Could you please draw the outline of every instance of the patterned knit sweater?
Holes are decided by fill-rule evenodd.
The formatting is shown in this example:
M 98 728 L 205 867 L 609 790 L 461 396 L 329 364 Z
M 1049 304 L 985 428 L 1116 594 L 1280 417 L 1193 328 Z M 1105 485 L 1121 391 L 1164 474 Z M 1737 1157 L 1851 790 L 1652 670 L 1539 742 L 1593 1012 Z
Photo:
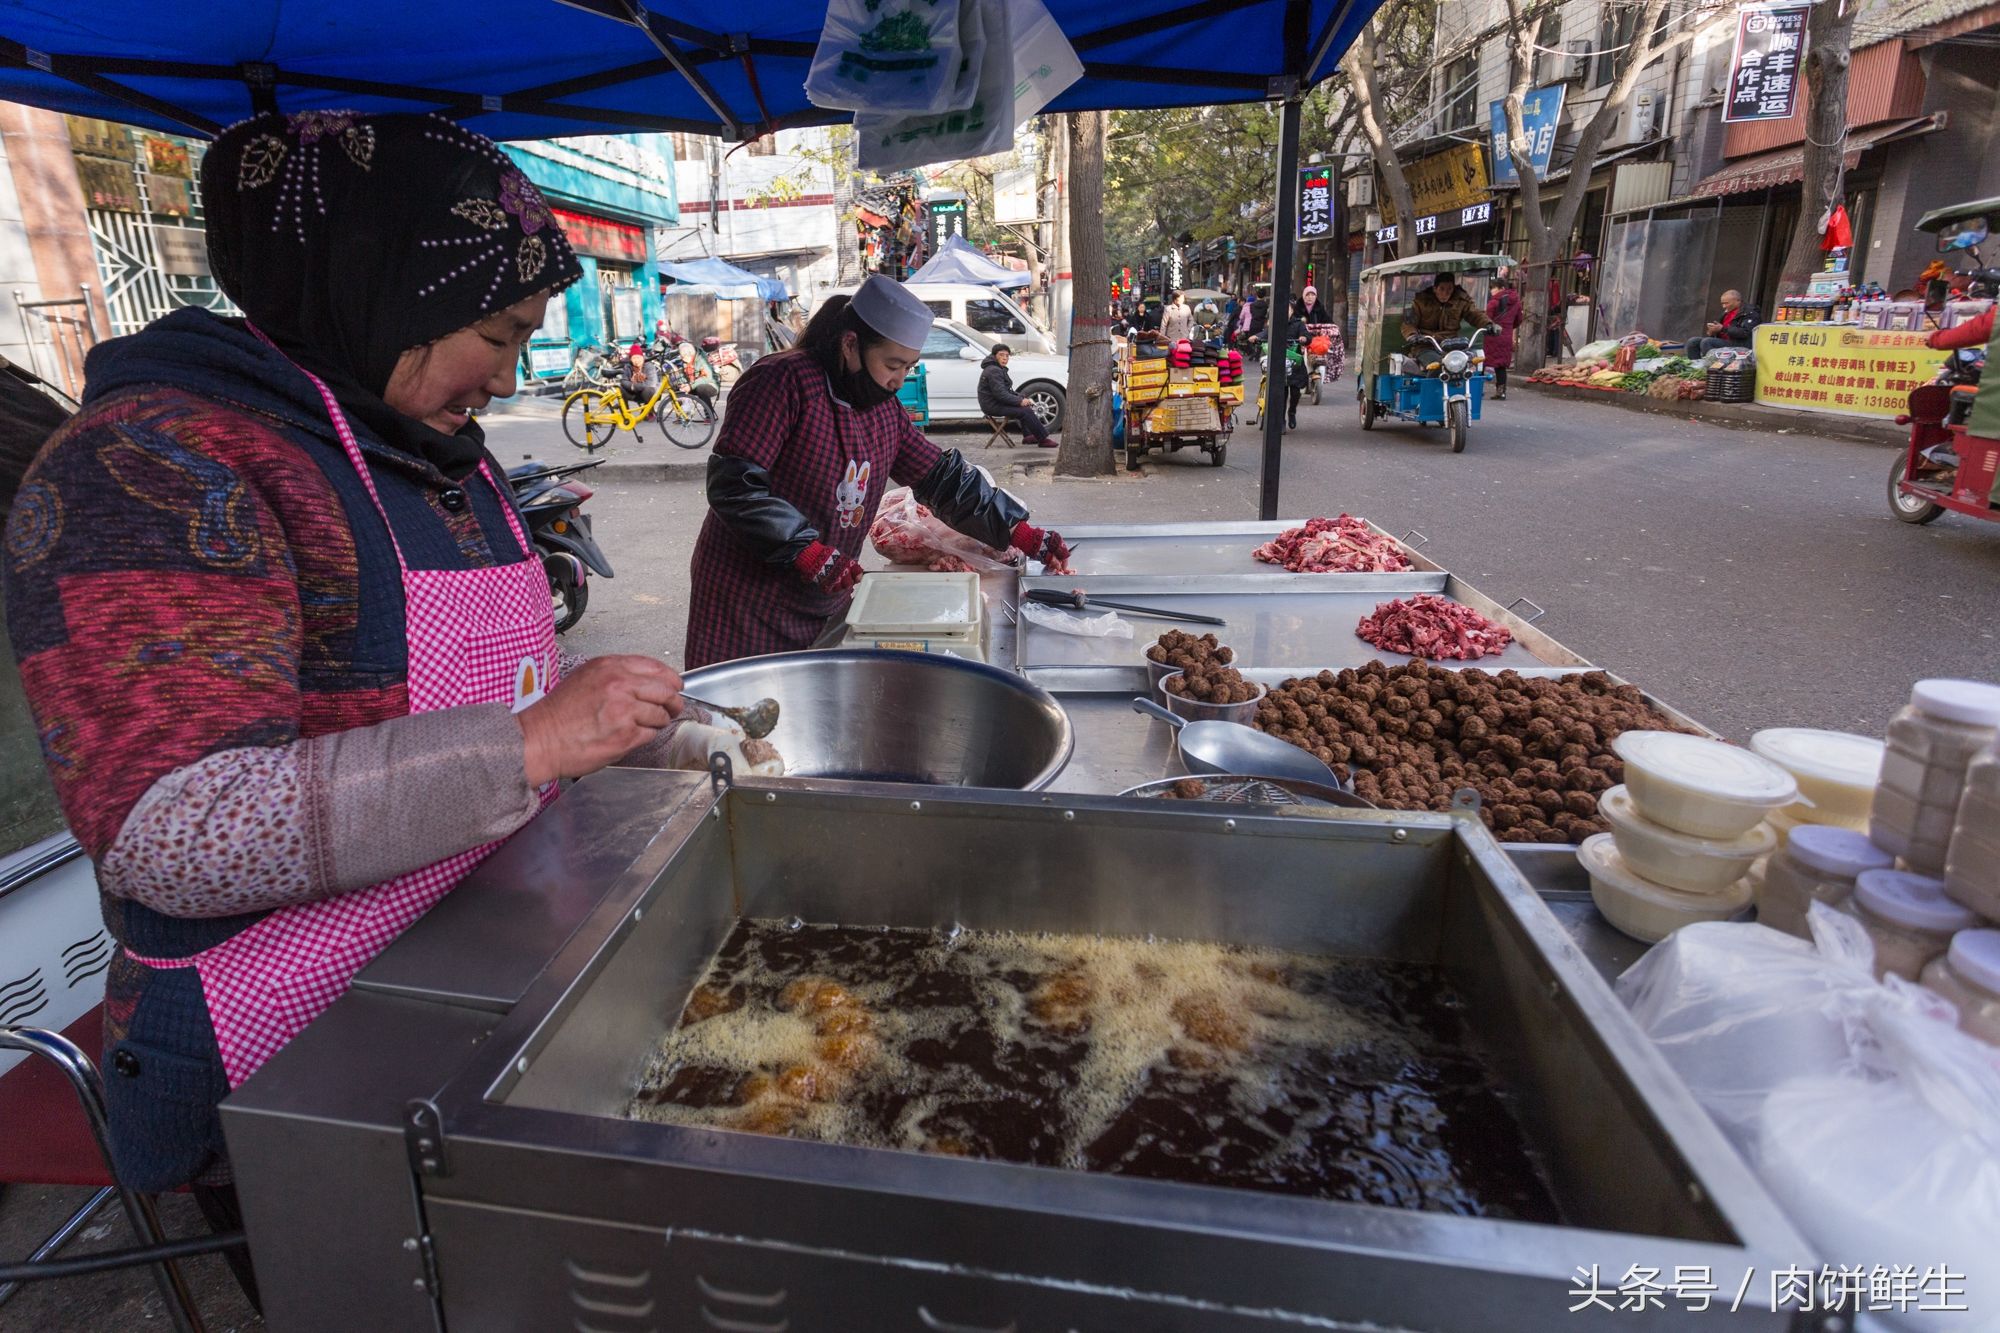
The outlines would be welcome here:
M 70 826 L 98 868 L 107 927 L 121 945 L 107 977 L 106 1072 L 115 1150 L 131 1184 L 153 1191 L 216 1175 L 223 1148 L 214 1106 L 227 1089 L 195 971 L 144 967 L 126 955 L 184 958 L 241 931 L 275 907 L 359 888 L 510 832 L 531 815 L 518 727 L 501 704 L 408 716 L 403 594 L 392 545 L 308 380 L 238 323 L 187 308 L 90 353 L 85 410 L 46 444 L 17 497 L 5 534 L 4 586 L 9 632 L 50 772 Z M 526 558 L 505 519 L 504 500 L 476 474 L 462 484 L 368 434 L 353 424 L 405 556 L 414 568 L 477 568 Z

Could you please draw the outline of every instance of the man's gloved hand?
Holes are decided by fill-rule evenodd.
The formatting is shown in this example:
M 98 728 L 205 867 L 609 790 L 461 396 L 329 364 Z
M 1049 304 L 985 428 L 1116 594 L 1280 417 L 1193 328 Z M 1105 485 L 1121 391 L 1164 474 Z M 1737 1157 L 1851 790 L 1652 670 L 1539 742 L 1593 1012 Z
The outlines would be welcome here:
M 1011 546 L 1033 559 L 1040 561 L 1053 573 L 1067 573 L 1070 547 L 1056 532 L 1035 527 L 1023 520 L 1013 528 Z
M 839 596 L 851 590 L 865 573 L 859 562 L 820 541 L 813 541 L 794 559 L 794 567 L 806 580 L 829 596 Z

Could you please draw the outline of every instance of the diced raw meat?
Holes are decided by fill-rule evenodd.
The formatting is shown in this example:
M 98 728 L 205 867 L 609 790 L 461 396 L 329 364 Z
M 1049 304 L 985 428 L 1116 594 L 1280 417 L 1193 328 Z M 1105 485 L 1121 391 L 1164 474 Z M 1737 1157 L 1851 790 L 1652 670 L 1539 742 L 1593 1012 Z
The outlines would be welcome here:
M 1258 560 L 1283 566 L 1290 572 L 1399 572 L 1413 567 L 1395 540 L 1373 530 L 1365 521 L 1343 513 L 1334 519 L 1316 517 L 1308 520 L 1304 526 L 1287 530 L 1252 552 Z
M 1429 660 L 1470 660 L 1502 653 L 1512 640 L 1511 631 L 1463 605 L 1434 594 L 1421 594 L 1415 597 L 1384 602 L 1358 624 L 1356 634 L 1381 650 Z

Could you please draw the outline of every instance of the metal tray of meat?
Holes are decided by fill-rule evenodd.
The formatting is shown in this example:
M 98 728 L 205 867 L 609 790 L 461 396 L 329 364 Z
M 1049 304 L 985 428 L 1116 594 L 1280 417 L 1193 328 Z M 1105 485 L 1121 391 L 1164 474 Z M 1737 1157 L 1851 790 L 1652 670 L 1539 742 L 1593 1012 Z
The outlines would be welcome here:
M 1279 567 L 1255 560 L 1253 550 L 1288 530 L 1304 526 L 1304 519 L 1263 522 L 1210 522 L 1175 524 L 1064 525 L 1064 537 L 1081 545 L 1072 564 L 1085 575 L 1141 575 L 1171 572 L 1210 575 L 1246 575 L 1281 578 L 1298 577 L 1317 579 L 1353 577 L 1348 575 L 1292 575 Z M 1442 573 L 1442 568 L 1417 551 L 1428 538 L 1412 530 L 1396 540 L 1417 572 Z M 1393 535 L 1372 522 L 1368 526 L 1385 536 Z
M 1566 670 L 1590 670 L 1590 662 L 1461 580 L 1442 572 L 1342 575 L 1335 584 L 1313 575 L 1286 575 L 1277 580 L 1224 580 L 1202 575 L 1109 576 L 1023 576 L 1017 585 L 1020 596 L 1034 589 L 1085 590 L 1101 597 L 1222 618 L 1221 628 L 1132 617 L 1133 638 L 1092 638 L 1051 631 L 1022 619 L 1014 639 L 1016 670 L 1056 692 L 1143 692 L 1147 687 L 1144 651 L 1161 634 L 1174 628 L 1201 635 L 1210 632 L 1236 650 L 1238 665 L 1318 670 L 1361 666 L 1377 659 L 1395 665 L 1412 659 L 1380 650 L 1355 634 L 1356 626 L 1385 600 L 1437 593 L 1473 609 L 1511 630 L 1514 640 L 1503 653 L 1476 663 L 1489 669 L 1554 667 Z
M 465 1008 L 453 961 L 473 948 L 441 923 L 420 922 L 388 951 L 442 949 L 431 997 L 394 998 L 357 986 L 224 1107 L 247 1211 L 277 1219 L 299 1194 L 298 1162 L 351 1131 L 356 1107 L 388 1108 L 408 1134 L 374 1141 L 352 1169 L 312 1180 L 316 1204 L 349 1222 L 335 1243 L 283 1224 L 251 1231 L 277 1326 L 344 1327 L 470 1329 L 571 1327 L 819 1329 L 1145 1329 L 1165 1333 L 1244 1333 L 1281 1329 L 1623 1329 L 1630 1313 L 1575 1303 L 1578 1270 L 1743 1273 L 1815 1258 L 1510 860 L 1470 813 L 1165 808 L 1139 800 L 829 783 L 798 787 L 748 782 L 689 801 L 688 815 L 583 886 L 599 905 L 566 937 L 526 918 L 511 924 L 509 948 L 546 963 L 491 1014 Z M 1558 1216 L 1544 1222 L 1402 1205 L 1403 1164 L 1363 1203 L 626 1119 L 648 1059 L 720 942 L 743 917 L 872 927 L 1047 932 L 1283 949 L 1365 968 L 1434 970 L 1458 1001 L 1463 1044 L 1507 1091 L 1507 1118 L 1538 1163 Z M 524 829 L 453 895 L 473 902 L 564 875 L 590 853 L 561 841 L 567 826 L 542 819 Z M 1669 1300 L 1642 1321 L 1648 1329 L 1797 1328 L 1769 1308 L 1697 1311 Z M 561 805 L 590 805 L 607 786 L 598 774 L 567 792 Z M 365 1233 L 395 1257 L 370 1263 L 356 1244 Z M 1475 1161 L 1496 1141 L 1477 1132 L 1462 1142 Z

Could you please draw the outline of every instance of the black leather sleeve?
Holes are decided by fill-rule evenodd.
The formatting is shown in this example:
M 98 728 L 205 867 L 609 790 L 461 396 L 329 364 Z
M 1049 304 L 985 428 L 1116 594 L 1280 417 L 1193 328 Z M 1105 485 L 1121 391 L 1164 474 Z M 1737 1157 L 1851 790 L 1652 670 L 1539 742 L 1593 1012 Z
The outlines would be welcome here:
M 820 536 L 800 510 L 773 493 L 769 471 L 747 459 L 735 456 L 714 455 L 710 460 L 707 473 L 707 496 L 711 509 L 768 564 L 788 565 Z
M 915 498 L 951 527 L 993 548 L 1004 550 L 1010 545 L 1014 526 L 1028 518 L 1028 511 L 1010 495 L 991 484 L 956 450 L 946 450 L 925 477 L 912 488 Z

